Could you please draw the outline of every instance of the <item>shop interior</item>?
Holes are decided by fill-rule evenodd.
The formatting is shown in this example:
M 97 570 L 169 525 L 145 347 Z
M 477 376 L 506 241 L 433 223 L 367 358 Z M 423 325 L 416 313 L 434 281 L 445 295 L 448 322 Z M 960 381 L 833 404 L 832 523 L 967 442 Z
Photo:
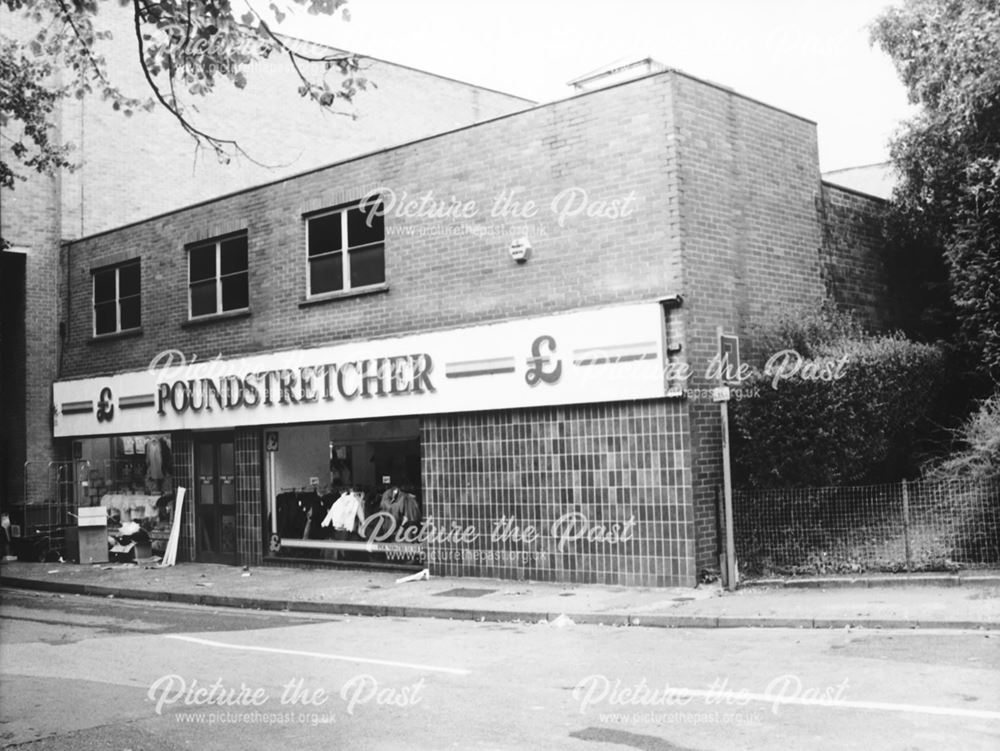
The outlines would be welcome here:
M 423 551 L 415 541 L 424 522 L 421 487 L 419 419 L 388 419 L 368 421 L 265 429 L 269 498 L 267 528 L 270 532 L 267 552 L 271 557 L 402 565 L 419 563 Z

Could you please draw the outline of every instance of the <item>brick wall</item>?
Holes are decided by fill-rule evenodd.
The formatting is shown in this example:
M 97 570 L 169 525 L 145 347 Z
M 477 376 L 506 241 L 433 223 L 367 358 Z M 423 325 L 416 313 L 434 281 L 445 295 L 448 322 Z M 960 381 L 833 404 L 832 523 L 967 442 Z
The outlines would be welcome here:
M 821 248 L 821 268 L 823 281 L 829 297 L 843 307 L 855 311 L 864 322 L 874 329 L 889 329 L 895 322 L 895 301 L 891 298 L 888 271 L 880 254 L 879 214 L 886 205 L 884 201 L 829 183 L 822 183 L 822 200 L 818 206 L 823 229 L 823 242 Z
M 676 239 L 664 230 L 663 218 L 678 210 L 670 192 L 669 127 L 670 78 L 654 77 L 626 86 L 605 90 L 393 149 L 72 243 L 66 249 L 72 283 L 64 378 L 140 368 L 166 348 L 205 358 L 381 336 L 661 296 L 679 291 Z M 387 217 L 386 268 L 388 292 L 299 307 L 305 295 L 306 269 L 303 213 L 356 198 L 378 185 L 413 198 L 431 191 L 438 200 L 474 201 L 479 214 L 470 220 Z M 237 229 L 246 229 L 249 235 L 251 316 L 187 327 L 187 277 L 185 244 Z M 91 268 L 141 256 L 143 336 L 91 343 Z M 549 205 L 562 190 L 584 189 L 591 202 L 616 200 L 633 193 L 631 216 L 614 220 L 582 215 L 560 222 Z M 537 216 L 529 220 L 491 215 L 498 195 L 513 190 L 538 204 Z M 516 265 L 507 251 L 512 235 L 528 234 L 535 249 L 528 264 Z
M 440 539 L 432 532 L 426 548 L 432 575 L 472 576 L 637 586 L 693 586 L 696 582 L 693 552 L 694 532 L 688 501 L 691 476 L 686 467 L 687 439 L 684 410 L 679 401 L 658 401 L 424 417 L 421 434 L 423 494 L 426 512 L 443 533 L 473 530 L 467 539 Z
M 773 307 L 819 300 L 823 292 L 819 276 L 820 230 L 815 208 L 820 184 L 815 127 L 813 123 L 714 86 L 680 75 L 676 80 L 677 153 L 685 319 L 685 354 L 695 376 L 688 385 L 697 391 L 714 385 L 703 378 L 707 365 L 717 351 L 716 326 L 722 326 L 727 333 L 745 333 L 747 326 Z M 716 498 L 722 483 L 720 407 L 704 397 L 689 399 L 694 503 L 698 567 L 716 566 Z

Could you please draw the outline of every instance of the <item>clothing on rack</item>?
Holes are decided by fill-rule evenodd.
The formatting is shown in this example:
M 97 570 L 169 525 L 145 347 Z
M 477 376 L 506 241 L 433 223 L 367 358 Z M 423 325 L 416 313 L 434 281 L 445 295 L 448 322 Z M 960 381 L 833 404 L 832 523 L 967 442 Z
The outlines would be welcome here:
M 172 474 L 172 454 L 168 443 L 161 437 L 153 437 L 146 441 L 145 445 L 146 473 L 146 478 L 152 480 L 161 480 Z
M 397 487 L 391 487 L 383 493 L 380 505 L 380 509 L 391 514 L 396 523 L 397 527 L 406 522 L 418 524 L 423 520 L 422 511 L 415 495 L 401 490 Z
M 331 526 L 335 529 L 345 530 L 353 532 L 356 525 L 362 525 L 365 519 L 364 512 L 363 495 L 358 492 L 344 492 L 332 505 L 329 511 L 320 526 L 327 527 Z
M 281 493 L 276 497 L 277 525 L 277 532 L 281 538 L 302 538 L 306 525 L 308 504 L 311 500 L 309 495 L 315 497 L 315 493 L 310 494 L 286 491 Z
M 159 438 L 152 438 L 146 443 L 145 452 L 147 467 L 147 478 L 155 480 L 161 480 L 164 476 L 162 461 L 162 452 Z

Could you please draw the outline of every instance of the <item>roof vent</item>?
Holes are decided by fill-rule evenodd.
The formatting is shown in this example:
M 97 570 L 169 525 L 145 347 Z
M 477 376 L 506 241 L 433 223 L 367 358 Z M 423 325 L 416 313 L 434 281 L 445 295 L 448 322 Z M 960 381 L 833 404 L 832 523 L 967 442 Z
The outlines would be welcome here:
M 649 57 L 639 59 L 621 59 L 608 64 L 596 70 L 568 82 L 568 85 L 579 91 L 590 91 L 636 79 L 650 74 L 665 71 L 669 67 Z

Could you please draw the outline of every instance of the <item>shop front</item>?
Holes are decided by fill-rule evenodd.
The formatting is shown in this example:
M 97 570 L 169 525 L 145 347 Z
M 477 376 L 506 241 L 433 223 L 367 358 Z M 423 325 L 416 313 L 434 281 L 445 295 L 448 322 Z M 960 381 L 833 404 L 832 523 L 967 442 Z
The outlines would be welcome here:
M 184 353 L 163 353 L 145 370 L 55 383 L 55 436 L 76 443 L 93 468 L 105 460 L 115 473 L 89 479 L 82 505 L 106 505 L 143 520 L 177 488 L 188 489 L 181 519 L 180 559 L 240 564 L 281 563 L 423 566 L 444 574 L 652 584 L 692 583 L 694 567 L 688 441 L 683 402 L 670 396 L 668 338 L 674 339 L 670 300 L 581 310 L 477 326 L 226 359 L 183 361 Z

